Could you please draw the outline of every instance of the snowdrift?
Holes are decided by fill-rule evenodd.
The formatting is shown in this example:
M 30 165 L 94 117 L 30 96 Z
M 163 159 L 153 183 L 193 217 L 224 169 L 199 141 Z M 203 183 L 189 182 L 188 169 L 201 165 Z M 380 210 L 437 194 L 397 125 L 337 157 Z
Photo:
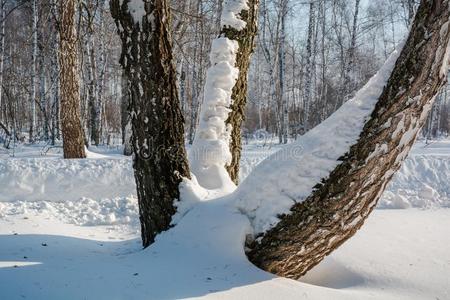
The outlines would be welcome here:
M 72 214 L 71 223 L 82 225 L 96 223 L 107 224 L 122 221 L 126 223 L 137 214 L 136 194 L 131 159 L 126 157 L 120 158 L 107 156 L 98 159 L 78 160 L 65 160 L 58 158 L 40 158 L 0 159 L 0 214 L 5 211 L 6 206 L 13 207 L 16 212 L 29 208 L 38 208 L 44 205 L 56 207 L 59 212 Z M 393 178 L 378 205 L 379 208 L 405 208 L 414 207 L 419 208 L 450 207 L 450 142 L 442 141 L 427 145 L 419 141 L 415 146 L 401 168 Z M 281 152 L 276 151 L 283 148 L 278 146 L 269 148 L 252 145 L 248 145 L 244 147 L 241 169 L 242 178 L 246 177 L 255 167 L 267 157 L 275 153 L 280 153 L 275 158 L 282 160 Z M 309 172 L 314 173 L 316 170 L 310 168 Z M 262 186 L 255 191 L 261 191 Z
M 411 207 L 422 208 L 445 207 L 450 207 L 450 183 L 448 179 L 450 176 L 450 156 L 446 155 L 429 153 L 427 154 L 416 154 L 415 152 L 423 151 L 423 145 L 420 144 L 413 148 L 413 153 L 406 159 L 401 168 L 395 175 L 383 195 L 378 206 L 380 208 L 407 208 Z M 450 151 L 450 144 L 446 143 L 448 151 Z M 433 151 L 432 145 L 429 152 Z
M 0 202 L 23 201 L 77 201 L 83 197 L 97 199 L 125 196 L 136 193 L 131 161 L 129 158 L 117 159 L 98 159 L 74 160 L 31 158 L 21 158 L 19 159 L 0 159 Z

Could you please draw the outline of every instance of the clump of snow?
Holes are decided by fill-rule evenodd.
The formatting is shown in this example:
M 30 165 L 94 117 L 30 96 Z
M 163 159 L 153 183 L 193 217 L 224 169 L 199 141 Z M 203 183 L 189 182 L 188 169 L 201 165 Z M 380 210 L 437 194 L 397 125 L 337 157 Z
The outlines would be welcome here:
M 196 204 L 201 201 L 207 198 L 208 194 L 208 190 L 201 187 L 197 181 L 197 180 L 194 174 L 191 179 L 183 178 L 183 180 L 179 186 L 180 197 L 180 201 L 176 202 L 175 205 L 177 209 L 177 213 L 172 217 L 172 223 L 175 224 Z
M 326 178 L 329 174 L 339 163 L 338 158 L 345 154 L 353 144 L 357 141 L 365 123 L 368 119 L 374 108 L 392 71 L 400 52 L 396 50 L 389 58 L 384 65 L 354 97 L 326 120 L 293 143 L 284 148 L 275 154 L 275 158 L 269 158 L 258 165 L 255 169 L 237 189 L 235 194 L 237 208 L 249 217 L 256 233 L 263 232 L 273 227 L 279 220 L 277 216 L 284 213 L 288 213 L 293 204 L 304 201 L 310 194 L 313 188 L 322 178 Z M 384 151 L 382 144 L 379 151 Z
M 145 4 L 143 0 L 122 0 L 124 1 L 128 1 L 128 9 L 133 18 L 134 22 L 136 23 L 140 23 L 142 22 L 142 18 L 144 17 L 146 13 L 145 8 Z
M 229 147 L 230 136 L 232 128 L 226 122 L 230 110 L 232 90 L 238 77 L 239 71 L 235 66 L 237 52 L 239 47 L 237 42 L 226 38 L 222 37 L 213 40 L 210 57 L 211 65 L 207 73 L 205 87 L 205 96 L 201 111 L 198 130 L 194 141 L 189 153 L 189 160 L 191 165 L 191 169 L 201 186 L 208 189 L 219 189 L 234 190 L 235 186 L 224 167 L 231 162 L 231 155 Z
M 244 10 L 249 10 L 246 0 L 224 0 L 223 5 L 221 19 L 221 27 L 228 26 L 234 28 L 237 30 L 241 30 L 245 28 L 246 22 L 240 19 L 239 14 Z

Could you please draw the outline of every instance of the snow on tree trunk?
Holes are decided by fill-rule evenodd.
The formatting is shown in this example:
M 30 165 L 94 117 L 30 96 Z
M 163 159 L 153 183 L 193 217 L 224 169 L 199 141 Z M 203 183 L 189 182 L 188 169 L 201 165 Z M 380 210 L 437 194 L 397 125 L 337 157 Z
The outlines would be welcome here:
M 256 31 L 257 6 L 258 0 L 252 0 L 247 3 L 243 0 L 230 0 L 223 3 L 221 19 L 222 30 L 219 37 L 213 40 L 210 57 L 211 65 L 207 73 L 205 88 L 205 97 L 200 116 L 199 125 L 190 153 L 190 160 L 193 173 L 195 174 L 200 185 L 208 189 L 217 189 L 232 190 L 238 181 L 238 176 L 241 147 L 241 130 L 247 94 L 247 77 L 251 54 L 253 50 Z
M 170 18 L 168 3 L 164 0 L 153 0 L 149 1 L 135 0 L 111 0 L 110 5 L 112 15 L 115 20 L 122 42 L 122 52 L 120 61 L 128 81 L 132 129 L 133 165 L 137 188 L 143 246 L 147 247 L 151 244 L 158 233 L 169 228 L 176 209 L 174 202 L 178 200 L 180 195 L 178 187 L 183 177 L 189 177 L 189 171 L 184 144 L 184 130 L 182 114 L 180 108 L 176 83 L 176 73 L 173 63 L 171 39 L 169 30 Z
M 75 19 L 75 15 L 77 4 L 77 0 L 68 0 L 59 4 L 60 27 L 58 25 L 60 40 L 59 60 L 60 66 L 60 83 L 61 105 L 61 122 L 63 141 L 64 158 L 85 158 L 84 137 L 80 115 L 80 100 L 78 62 L 78 44 Z
M 260 164 L 240 187 L 236 194 L 239 208 L 250 217 L 256 234 L 261 233 L 249 246 L 248 257 L 254 264 L 272 273 L 291 278 L 299 278 L 357 232 L 376 205 L 387 184 L 406 157 L 419 131 L 424 124 L 435 97 L 446 81 L 450 55 L 449 0 L 422 1 L 418 10 L 409 36 L 397 60 L 397 52 L 387 61 L 385 65 L 369 83 L 332 116 L 297 142 L 278 153 L 270 159 Z M 252 192 L 256 184 L 260 187 L 257 192 Z M 321 183 L 313 186 L 322 179 Z
M 233 87 L 231 99 L 232 99 L 231 110 L 227 120 L 227 124 L 231 125 L 231 139 L 230 143 L 231 161 L 226 167 L 231 179 L 237 185 L 239 181 L 239 175 L 241 152 L 242 148 L 241 133 L 242 122 L 244 121 L 247 99 L 248 81 L 247 81 L 250 62 L 250 57 L 253 52 L 257 30 L 258 8 L 259 0 L 247 0 L 248 10 L 241 12 L 240 16 L 246 23 L 245 28 L 239 31 L 227 26 L 222 27 L 221 34 L 230 39 L 235 40 L 239 43 L 239 49 L 236 58 L 236 66 L 239 70 L 238 78 L 234 87 Z M 223 5 L 227 5 L 225 0 Z

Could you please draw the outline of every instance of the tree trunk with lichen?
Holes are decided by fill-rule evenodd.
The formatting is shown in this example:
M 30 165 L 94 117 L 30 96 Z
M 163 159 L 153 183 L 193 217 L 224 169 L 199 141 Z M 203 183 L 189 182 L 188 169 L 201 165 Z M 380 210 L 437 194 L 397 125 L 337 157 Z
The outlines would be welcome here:
M 170 227 L 172 216 L 176 211 L 174 201 L 179 200 L 179 192 L 178 187 L 183 177 L 189 177 L 189 171 L 184 144 L 184 128 L 176 84 L 176 73 L 173 65 L 172 48 L 169 30 L 170 17 L 168 4 L 166 0 L 153 0 L 142 2 L 142 7 L 134 8 L 142 11 L 132 11 L 128 8 L 129 0 L 111 0 L 110 5 L 112 15 L 115 20 L 122 42 L 122 52 L 120 61 L 128 81 L 130 115 L 132 127 L 132 144 L 134 156 L 133 166 L 136 181 L 140 215 L 142 241 L 144 247 L 149 246 L 159 232 L 166 230 Z M 134 20 L 139 15 L 143 17 L 139 20 Z
M 248 257 L 256 265 L 272 273 L 291 278 L 299 278 L 356 233 L 376 205 L 384 189 L 407 155 L 419 131 L 424 124 L 435 97 L 446 81 L 448 53 L 447 49 L 450 39 L 449 19 L 450 15 L 448 0 L 423 0 L 418 10 L 410 34 L 385 88 L 381 95 L 369 121 L 365 125 L 359 139 L 341 159 L 342 163 L 332 171 L 328 179 L 324 180 L 304 202 L 295 204 L 288 215 L 282 215 L 278 224 L 250 245 Z
M 75 19 L 76 8 L 78 0 L 68 0 L 59 5 L 59 10 L 60 22 L 59 26 L 60 46 L 59 55 L 60 75 L 61 111 L 61 122 L 63 141 L 64 158 L 85 158 L 84 137 L 80 115 L 80 100 L 78 62 L 78 46 Z
M 232 162 L 226 167 L 231 179 L 234 183 L 238 184 L 239 180 L 239 172 L 241 153 L 242 148 L 241 141 L 241 127 L 244 120 L 245 110 L 247 99 L 247 93 L 248 85 L 247 80 L 250 61 L 250 57 L 254 49 L 255 42 L 255 38 L 257 31 L 258 6 L 259 0 L 248 0 L 247 4 L 249 9 L 240 13 L 240 18 L 247 23 L 244 29 L 239 31 L 233 28 L 227 27 L 222 28 L 220 35 L 239 42 L 239 49 L 236 58 L 236 66 L 239 70 L 239 76 L 235 85 L 232 91 L 232 101 L 231 110 L 226 123 L 232 126 L 230 146 L 230 151 L 232 155 Z

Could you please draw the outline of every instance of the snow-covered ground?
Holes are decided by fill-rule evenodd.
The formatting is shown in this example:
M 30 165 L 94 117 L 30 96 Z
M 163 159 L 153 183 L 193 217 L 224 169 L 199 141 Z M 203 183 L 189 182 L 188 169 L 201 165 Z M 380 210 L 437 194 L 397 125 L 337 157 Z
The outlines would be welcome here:
M 450 299 L 450 208 L 450 153 L 450 141 L 440 141 L 426 145 L 422 142 L 417 143 L 410 156 L 385 193 L 379 207 L 358 234 L 305 276 L 300 282 L 276 277 L 260 270 L 247 261 L 242 246 L 245 236 L 250 230 L 250 222 L 226 199 L 200 202 L 179 219 L 177 226 L 159 236 L 156 243 L 145 250 L 140 248 L 138 213 L 130 159 L 119 155 L 120 149 L 92 149 L 87 160 L 62 161 L 59 148 L 51 149 L 43 156 L 42 146 L 18 148 L 13 155 L 0 151 L 0 299 L 177 299 L 181 298 L 236 299 Z M 246 176 L 258 162 L 281 148 L 275 145 L 268 147 L 253 143 L 246 146 L 243 153 L 242 177 Z

